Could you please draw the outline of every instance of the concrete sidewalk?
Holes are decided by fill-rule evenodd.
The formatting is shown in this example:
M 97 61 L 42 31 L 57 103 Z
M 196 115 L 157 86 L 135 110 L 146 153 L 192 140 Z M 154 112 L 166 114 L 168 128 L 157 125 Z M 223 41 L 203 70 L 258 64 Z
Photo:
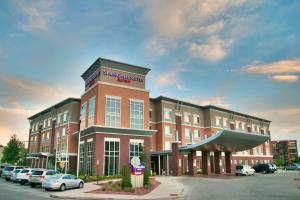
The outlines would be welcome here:
M 125 195 L 109 194 L 105 194 L 85 193 L 87 192 L 95 190 L 100 188 L 102 186 L 96 185 L 94 184 L 96 183 L 86 183 L 84 188 L 83 189 L 79 189 L 69 190 L 62 192 L 58 192 L 50 195 L 50 197 L 62 199 L 91 199 L 95 200 L 98 199 L 123 199 L 121 200 L 130 199 L 145 199 L 149 200 L 152 199 L 175 199 L 179 197 L 184 192 L 184 188 L 183 184 L 182 184 L 177 181 L 178 177 L 156 177 L 156 181 L 157 180 L 162 183 L 155 189 L 151 192 L 145 195 Z

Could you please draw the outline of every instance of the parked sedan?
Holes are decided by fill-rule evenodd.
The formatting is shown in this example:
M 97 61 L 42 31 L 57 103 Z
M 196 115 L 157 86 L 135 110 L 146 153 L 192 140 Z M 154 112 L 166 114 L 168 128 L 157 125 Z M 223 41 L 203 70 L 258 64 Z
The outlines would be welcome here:
M 300 165 L 295 163 L 291 163 L 293 164 L 290 164 L 284 167 L 285 170 L 300 170 Z
M 22 169 L 25 167 L 19 166 L 6 166 L 3 170 L 2 177 L 5 178 L 6 181 L 10 181 L 12 175 L 15 169 Z
M 11 177 L 11 181 L 14 183 L 17 183 L 18 182 L 17 177 L 17 175 L 23 170 L 21 169 L 18 169 L 14 170 L 14 171 Z
M 248 165 L 238 165 L 237 167 L 236 165 L 236 170 L 235 174 L 238 176 L 239 175 L 246 175 L 244 176 L 250 175 L 254 175 L 255 170 L 251 167 Z
M 45 190 L 52 190 L 59 189 L 60 191 L 64 191 L 65 189 L 74 188 L 82 188 L 84 187 L 84 183 L 83 180 L 79 179 L 76 178 L 76 176 L 68 174 L 58 174 L 53 176 L 52 176 L 45 179 L 42 183 L 42 188 L 45 188 Z
M 33 171 L 31 175 L 29 177 L 29 184 L 31 187 L 35 187 L 37 185 L 42 185 L 42 183 L 44 180 L 45 179 L 49 178 L 49 177 L 57 174 L 56 171 L 52 170 L 39 169 L 34 171 Z

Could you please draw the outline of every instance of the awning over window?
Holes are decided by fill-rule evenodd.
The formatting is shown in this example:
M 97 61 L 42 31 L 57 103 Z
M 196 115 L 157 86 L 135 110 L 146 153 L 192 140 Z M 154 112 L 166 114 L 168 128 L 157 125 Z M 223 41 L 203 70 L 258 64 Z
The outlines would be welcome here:
M 250 133 L 242 132 L 231 130 L 222 130 L 208 138 L 198 143 L 180 147 L 181 152 L 182 151 L 189 151 L 193 150 L 202 151 L 213 151 L 230 152 L 234 152 L 247 150 L 255 147 L 259 145 L 264 143 L 270 139 L 270 135 L 265 135 Z

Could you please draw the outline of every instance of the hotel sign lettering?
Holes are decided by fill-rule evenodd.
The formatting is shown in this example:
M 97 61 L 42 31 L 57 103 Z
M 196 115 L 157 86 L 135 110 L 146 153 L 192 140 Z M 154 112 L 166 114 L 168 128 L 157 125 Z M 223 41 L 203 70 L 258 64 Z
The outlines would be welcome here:
M 104 76 L 108 76 L 117 78 L 117 80 L 118 82 L 131 83 L 131 81 L 134 81 L 142 83 L 144 82 L 144 79 L 143 78 L 131 75 L 124 74 L 112 72 L 104 70 L 103 73 Z
M 99 81 L 117 84 L 124 85 L 128 85 L 129 83 L 131 87 L 133 87 L 144 88 L 145 82 L 145 77 L 141 75 L 137 74 L 134 74 L 116 70 L 103 68 L 102 69 L 100 68 L 95 71 L 85 82 L 85 88 L 87 89 L 91 87 L 96 83 Z

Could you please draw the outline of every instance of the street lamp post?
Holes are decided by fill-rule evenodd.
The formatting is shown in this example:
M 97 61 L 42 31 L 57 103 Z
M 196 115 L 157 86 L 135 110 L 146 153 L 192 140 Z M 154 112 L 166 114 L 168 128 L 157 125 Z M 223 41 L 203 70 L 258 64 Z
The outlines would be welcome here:
M 80 128 L 81 120 L 79 120 L 78 127 L 79 125 L 78 130 L 78 146 L 77 161 L 77 179 L 79 176 L 79 169 L 80 155 Z

